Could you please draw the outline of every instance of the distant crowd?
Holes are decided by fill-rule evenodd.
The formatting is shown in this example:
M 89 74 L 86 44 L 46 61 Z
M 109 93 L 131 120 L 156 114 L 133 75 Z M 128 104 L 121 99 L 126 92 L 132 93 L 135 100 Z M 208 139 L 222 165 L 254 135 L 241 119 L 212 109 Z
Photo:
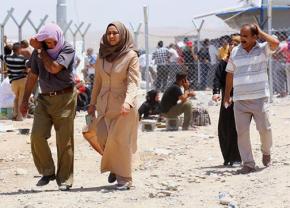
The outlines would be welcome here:
M 132 156 L 137 150 L 137 143 L 139 122 L 146 119 L 162 121 L 176 120 L 183 116 L 182 131 L 197 131 L 192 123 L 193 107 L 191 100 L 196 94 L 196 90 L 212 90 L 212 101 L 221 101 L 218 129 L 219 142 L 225 166 L 241 165 L 238 174 L 246 174 L 256 171 L 256 164 L 253 156 L 250 138 L 250 125 L 253 118 L 261 140 L 262 164 L 267 167 L 271 163 L 272 129 L 269 119 L 269 109 L 267 104 L 270 91 L 268 72 L 269 57 L 273 56 L 273 67 L 282 66 L 283 70 L 275 70 L 273 74 L 284 80 L 285 88 L 279 88 L 279 83 L 274 85 L 283 97 L 290 92 L 290 39 L 279 42 L 279 38 L 263 32 L 257 24 L 244 24 L 239 33 L 213 40 L 205 39 L 199 47 L 197 42 L 184 38 L 182 43 L 171 44 L 166 48 L 162 40 L 158 42 L 156 50 L 150 55 L 149 70 L 146 70 L 146 57 L 144 51 L 136 51 L 131 33 L 122 22 L 112 22 L 107 27 L 100 41 L 98 55 L 91 48 L 87 49 L 81 76 L 77 69 L 81 62 L 72 45 L 65 40 L 61 28 L 53 23 L 47 24 L 27 42 L 26 40 L 9 45 L 5 39 L 5 50 L 0 59 L 5 63 L 2 71 L 8 78 L 15 96 L 13 115 L 13 120 L 20 121 L 30 114 L 34 118 L 31 134 L 31 150 L 36 168 L 42 176 L 36 185 L 43 186 L 55 179 L 61 191 L 68 191 L 72 187 L 74 166 L 74 119 L 77 111 L 86 111 L 86 125 L 82 132 L 84 137 L 101 157 L 101 172 L 109 172 L 108 183 L 117 182 L 116 190 L 129 190 L 132 186 Z M 58 153 L 58 164 L 56 169 L 47 140 L 51 135 L 52 125 L 55 129 Z M 145 102 L 139 107 L 137 103 L 139 88 L 142 81 L 150 82 L 152 90 L 146 93 Z

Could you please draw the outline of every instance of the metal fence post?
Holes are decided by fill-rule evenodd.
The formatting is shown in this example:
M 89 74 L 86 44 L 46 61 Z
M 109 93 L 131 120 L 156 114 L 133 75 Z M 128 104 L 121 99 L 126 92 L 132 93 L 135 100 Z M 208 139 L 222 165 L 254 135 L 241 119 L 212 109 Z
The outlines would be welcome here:
M 30 18 L 29 16 L 27 19 L 28 21 L 31 25 L 37 34 L 39 30 L 42 26 L 43 26 L 48 17 L 48 15 L 45 15 L 43 19 L 40 19 L 40 24 L 36 27 Z
M 15 24 L 17 25 L 18 29 L 18 41 L 20 42 L 22 39 L 22 27 L 26 21 L 31 12 L 31 10 L 29 10 L 24 17 L 20 24 L 19 24 L 13 15 L 12 13 L 11 16 L 11 17 Z
M 65 37 L 67 32 L 69 30 L 71 25 L 72 25 L 73 21 L 71 19 L 69 22 L 63 30 L 63 33 Z
M 81 27 L 83 26 L 84 22 L 81 22 L 78 27 L 75 23 L 76 30 L 74 33 L 73 31 L 69 26 L 69 29 L 73 36 L 73 45 L 75 49 L 76 47 L 76 36 L 78 32 L 80 32 Z
M 203 19 L 200 25 L 199 24 L 199 28 L 194 21 L 194 20 L 192 21 L 197 31 L 197 43 L 198 51 L 199 51 L 201 47 L 200 46 L 200 35 L 202 27 L 204 23 L 204 19 Z M 201 71 L 200 62 L 198 58 L 198 84 L 202 83 L 201 82 Z
M 82 52 L 86 51 L 85 50 L 85 35 L 86 35 L 88 31 L 91 26 L 91 23 L 89 23 L 83 33 L 80 31 L 80 32 L 82 39 Z
M 1 24 L 1 55 L 4 55 L 4 26 L 5 25 Z M 4 68 L 4 61 L 1 61 L 1 81 L 0 79 L 1 83 L 4 79 L 4 70 L 3 72 Z
M 149 35 L 148 26 L 148 7 L 146 5 L 143 7 L 144 15 L 145 35 L 145 42 L 146 58 L 146 90 L 148 93 L 149 89 L 149 37 L 148 33 Z
M 7 14 L 4 20 L 0 26 L 1 28 L 1 54 L 4 55 L 4 37 L 5 25 L 6 25 L 14 10 L 14 8 L 10 8 L 12 9 L 8 10 Z M 1 70 L 4 70 L 4 63 L 5 62 L 1 61 Z M 4 75 L 5 74 L 1 73 L 1 83 L 4 79 Z
M 269 80 L 270 96 L 270 101 L 272 104 L 273 100 L 273 84 L 272 67 L 272 56 L 270 56 L 268 68 L 269 70 Z M 268 8 L 268 34 L 271 35 L 272 33 L 272 0 L 268 0 L 268 6 L 267 4 Z
M 131 28 L 134 34 L 134 40 L 135 48 L 138 49 L 138 39 L 140 32 L 140 28 L 141 30 L 142 23 L 139 23 L 139 24 L 136 30 L 135 30 L 133 25 L 130 23 Z

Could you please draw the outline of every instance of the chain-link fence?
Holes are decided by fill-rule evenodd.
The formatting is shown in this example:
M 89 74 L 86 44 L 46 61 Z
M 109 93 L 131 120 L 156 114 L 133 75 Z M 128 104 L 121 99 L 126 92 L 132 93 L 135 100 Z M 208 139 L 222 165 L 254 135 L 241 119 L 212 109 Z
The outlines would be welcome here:
M 290 37 L 290 29 L 288 28 L 289 29 L 284 29 L 273 31 L 273 34 L 277 36 L 280 41 L 280 45 L 278 50 L 272 55 L 272 62 L 271 60 L 272 67 L 273 89 L 273 95 L 276 96 L 280 96 L 282 97 L 287 95 L 290 91 Z
M 158 43 L 155 37 L 156 46 L 149 55 L 149 78 L 148 80 L 150 89 L 156 89 L 163 91 L 175 81 L 175 75 L 180 71 L 187 72 L 191 88 L 195 90 L 208 90 L 212 89 L 213 81 L 215 74 L 216 67 L 221 59 L 225 59 L 228 55 L 229 43 L 231 39 L 231 35 L 236 35 L 233 33 L 229 33 L 226 35 L 221 35 L 220 37 L 209 39 L 205 39 L 198 41 L 195 36 L 175 36 L 170 39 L 167 37 L 162 39 L 161 35 Z M 277 36 L 280 41 L 279 49 L 273 54 L 270 62 L 272 67 L 271 73 L 269 77 L 272 76 L 273 81 L 271 87 L 274 96 L 286 96 L 290 91 L 290 29 L 273 30 L 272 34 Z M 140 68 L 142 76 L 143 86 L 146 86 L 146 61 L 145 51 L 140 50 Z
M 32 13 L 30 9 L 21 20 L 18 15 L 14 14 L 14 8 L 11 8 L 7 13 L 3 19 L 4 20 L 0 19 L 0 55 L 11 55 L 9 54 L 5 54 L 5 48 L 10 47 L 13 43 L 21 41 L 30 38 L 34 34 L 38 32 L 48 19 L 48 15 L 44 15 L 39 24 L 35 23 L 36 22 L 31 19 L 30 14 Z M 92 24 L 87 24 L 85 28 L 82 27 L 86 25 L 83 21 L 79 24 L 73 24 L 72 19 L 62 28 L 65 36 L 68 41 L 72 40 L 73 45 L 75 49 L 78 49 L 77 44 L 79 42 L 81 42 L 81 52 L 85 52 L 85 42 L 88 31 Z M 7 68 L 4 62 L 0 60 L 0 84 L 4 78 L 7 74 Z M 17 30 L 11 28 L 12 26 L 17 27 Z M 80 37 L 81 41 L 76 41 Z
M 215 74 L 215 70 L 220 60 L 226 58 L 228 54 L 228 44 L 231 39 L 229 35 L 224 35 L 218 38 L 197 40 L 197 36 L 192 35 L 190 36 L 179 36 L 173 37 L 170 42 L 168 37 L 164 40 L 159 40 L 149 56 L 149 76 L 150 88 L 159 89 L 157 90 L 163 91 L 175 81 L 175 77 L 178 72 L 182 71 L 187 73 L 191 88 L 195 90 L 204 90 L 211 89 L 213 84 L 213 79 Z M 143 82 L 147 82 L 146 75 L 146 61 L 145 51 L 140 50 L 140 66 Z

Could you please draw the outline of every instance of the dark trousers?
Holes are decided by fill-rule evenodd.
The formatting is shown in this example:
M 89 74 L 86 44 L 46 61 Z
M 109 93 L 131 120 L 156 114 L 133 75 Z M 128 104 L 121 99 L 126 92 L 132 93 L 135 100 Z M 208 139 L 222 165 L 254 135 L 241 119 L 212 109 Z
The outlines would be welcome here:
M 184 114 L 184 120 L 182 125 L 182 129 L 185 130 L 189 128 L 191 120 L 192 120 L 192 103 L 189 101 L 187 101 L 183 103 L 181 102 L 177 104 L 170 108 L 170 110 L 166 113 L 162 114 L 166 117 L 169 118 L 177 118 L 179 115 Z
M 168 76 L 168 82 L 167 87 L 171 86 L 176 80 L 176 74 L 180 72 L 181 72 L 181 68 L 179 64 L 175 62 L 176 63 L 170 63 L 168 69 L 169 69 Z
M 233 104 L 231 105 L 226 109 L 222 103 L 220 110 L 218 126 L 218 132 L 219 142 L 221 150 L 224 160 L 225 163 L 232 162 L 239 162 L 242 160 L 241 159 L 238 147 L 237 138 L 237 134 L 234 115 Z
M 203 90 L 207 87 L 208 73 L 210 69 L 210 65 L 209 63 L 201 62 L 200 61 L 200 65 L 201 73 L 200 71 L 201 81 L 201 86 L 200 84 L 201 90 Z
M 169 74 L 168 67 L 167 65 L 158 65 L 157 68 L 157 74 L 156 85 L 156 89 L 159 90 L 164 91 L 166 88 L 167 86 L 168 72 Z
M 218 65 L 219 64 L 209 64 L 210 68 L 210 72 L 209 70 L 208 75 L 207 85 L 208 87 L 213 88 L 213 82 L 215 75 L 216 69 Z
M 192 62 L 193 63 L 186 63 L 185 65 L 187 66 L 187 70 L 188 78 L 190 83 L 190 87 L 196 90 L 198 87 L 198 74 L 197 67 L 196 63 Z

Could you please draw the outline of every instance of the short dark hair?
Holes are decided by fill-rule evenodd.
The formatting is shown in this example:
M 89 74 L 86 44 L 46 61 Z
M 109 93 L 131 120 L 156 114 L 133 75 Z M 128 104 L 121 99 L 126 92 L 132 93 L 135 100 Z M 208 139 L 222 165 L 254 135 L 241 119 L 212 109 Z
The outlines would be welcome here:
M 178 72 L 176 75 L 176 82 L 178 82 L 187 78 L 187 73 L 183 72 Z
M 12 48 L 13 52 L 14 52 L 19 49 L 21 48 L 21 44 L 18 42 L 17 42 L 13 44 Z
M 258 29 L 254 24 L 246 24 L 242 25 L 242 28 L 247 27 L 249 27 L 250 31 L 253 36 L 256 35 L 257 36 L 259 34 Z
M 160 40 L 158 43 L 158 47 L 163 47 L 163 41 Z
M 203 42 L 204 45 L 208 45 L 210 43 L 209 40 L 210 39 L 205 39 Z
M 4 47 L 4 55 L 10 55 L 12 52 L 12 45 L 8 44 Z
M 228 40 L 226 36 L 222 36 L 221 38 L 220 36 L 220 41 L 227 41 Z
M 29 44 L 27 40 L 23 40 L 19 43 L 22 45 L 26 48 L 27 47 L 29 47 Z

